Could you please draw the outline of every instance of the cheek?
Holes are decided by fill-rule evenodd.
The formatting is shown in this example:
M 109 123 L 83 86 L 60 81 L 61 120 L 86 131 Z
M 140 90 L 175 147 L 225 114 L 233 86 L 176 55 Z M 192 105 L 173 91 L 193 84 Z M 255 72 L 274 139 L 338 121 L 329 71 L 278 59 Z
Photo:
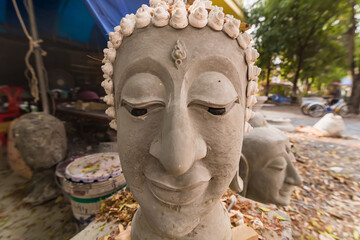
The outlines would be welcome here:
M 138 118 L 138 119 L 131 116 L 126 109 L 120 108 L 118 111 L 118 118 L 117 116 L 118 126 L 117 136 L 120 159 L 125 172 L 138 172 L 143 171 L 144 166 L 147 163 L 147 159 L 151 156 L 149 152 L 150 146 L 157 133 L 159 128 L 161 124 L 161 114 L 151 114 L 151 113 L 144 117 L 144 119 Z
M 251 179 L 249 179 L 249 188 L 251 188 L 251 192 L 255 193 L 259 198 L 264 200 L 270 202 L 277 198 L 279 194 L 279 190 L 281 189 L 283 183 L 284 175 L 282 172 L 275 171 L 271 169 L 266 169 L 266 168 L 259 171 L 257 171 L 253 172 Z
M 278 171 L 270 169 L 263 175 L 268 176 L 263 180 L 267 181 L 268 191 L 268 195 L 271 196 L 272 199 L 276 198 L 279 196 L 279 192 L 283 185 L 285 176 L 285 172 L 283 171 Z
M 241 153 L 243 135 L 244 115 L 243 111 L 240 105 L 236 104 L 225 116 L 214 116 L 207 112 L 203 111 L 192 111 L 191 114 L 194 120 L 195 126 L 198 130 L 201 136 L 207 144 L 207 154 L 204 160 L 204 164 L 207 166 L 215 180 L 216 184 L 223 186 L 230 183 L 238 167 Z
M 202 114 L 194 115 L 193 118 L 197 128 L 199 133 L 206 143 L 208 147 L 208 155 L 214 156 L 214 159 L 210 159 L 208 160 L 214 163 L 223 164 L 225 165 L 228 164 L 234 165 L 231 160 L 234 156 L 239 157 L 241 152 L 243 137 L 244 114 L 242 109 L 238 104 L 233 107 L 230 112 L 223 116 L 214 116 L 207 112 L 203 112 Z M 229 161 L 225 161 L 226 158 Z

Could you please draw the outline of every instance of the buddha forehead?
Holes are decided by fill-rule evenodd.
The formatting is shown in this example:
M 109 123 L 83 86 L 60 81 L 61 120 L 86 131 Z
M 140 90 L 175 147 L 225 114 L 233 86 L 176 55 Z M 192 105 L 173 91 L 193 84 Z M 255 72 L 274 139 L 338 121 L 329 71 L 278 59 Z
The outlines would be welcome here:
M 264 147 L 268 145 L 273 145 L 271 146 L 277 145 L 281 143 L 289 143 L 288 137 L 281 131 L 273 127 L 257 127 L 259 128 L 254 128 L 251 132 L 244 137 L 244 144 L 250 145 L 248 146 L 251 147 L 255 147 L 259 146 Z
M 158 76 L 163 81 L 179 82 L 187 78 L 191 81 L 193 77 L 197 76 L 204 72 L 219 72 L 227 77 L 233 84 L 237 92 L 243 92 L 247 83 L 246 75 L 247 73 L 247 66 L 245 62 L 244 51 L 239 46 L 237 42 L 229 38 L 223 33 L 214 31 L 208 27 L 197 29 L 190 27 L 180 30 L 174 29 L 169 26 L 158 28 L 151 26 L 144 29 L 139 29 L 136 33 L 124 40 L 121 46 L 117 51 L 117 57 L 114 66 L 114 76 L 116 91 L 122 88 L 123 84 L 133 75 L 140 72 L 148 72 Z M 178 68 L 170 55 L 176 46 L 178 39 L 183 44 L 181 51 L 185 51 L 186 57 Z
M 229 15 L 224 14 L 222 8 L 212 5 L 211 1 L 203 0 L 195 0 L 191 6 L 181 0 L 169 1 L 150 1 L 150 6 L 144 5 L 134 14 L 126 15 L 109 35 L 108 48 L 104 49 L 103 70 L 105 79 L 102 83 L 106 93 L 104 100 L 110 107 L 105 111 L 113 120 L 109 123 L 113 129 L 117 129 L 115 103 L 120 101 L 123 85 L 134 75 L 141 73 L 152 74 L 165 85 L 167 91 L 175 93 L 179 90 L 187 92 L 191 89 L 191 85 L 198 77 L 202 80 L 200 85 L 205 85 L 203 72 L 211 78 L 210 83 L 214 86 L 216 76 L 223 80 L 222 82 L 228 82 L 226 89 L 230 90 L 230 85 L 238 93 L 240 103 L 246 106 L 244 131 L 248 132 L 253 128 L 246 122 L 255 115 L 250 108 L 256 103 L 257 83 L 257 78 L 261 70 L 253 64 L 259 56 L 258 52 L 250 46 L 252 39 L 250 35 L 240 31 L 240 21 Z M 144 82 L 135 77 L 139 83 Z M 149 76 L 153 83 L 154 77 Z
M 244 137 L 243 146 L 243 152 L 247 157 L 253 161 L 260 164 L 264 161 L 268 161 L 270 157 L 275 157 L 279 155 L 288 154 L 290 153 L 290 143 L 287 136 L 279 130 L 272 127 L 258 127 L 260 128 L 255 128 L 248 134 Z M 258 150 L 258 149 L 261 149 L 261 155 Z

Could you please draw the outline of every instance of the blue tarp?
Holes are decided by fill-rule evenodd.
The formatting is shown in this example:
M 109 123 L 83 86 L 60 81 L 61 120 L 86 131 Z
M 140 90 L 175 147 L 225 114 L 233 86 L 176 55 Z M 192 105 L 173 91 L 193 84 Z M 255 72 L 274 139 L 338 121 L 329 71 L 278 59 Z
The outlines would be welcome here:
M 137 9 L 141 7 L 142 4 L 148 4 L 149 0 L 100 0 L 102 1 L 96 0 L 83 0 L 92 14 L 94 18 L 97 22 L 104 34 L 107 34 L 112 31 L 114 27 L 120 24 L 121 18 L 130 13 L 136 13 Z
M 38 31 L 41 38 L 52 38 L 56 40 L 60 40 L 73 41 L 79 43 L 84 43 L 90 46 L 105 46 L 108 32 L 113 31 L 113 27 L 119 24 L 122 17 L 129 13 L 134 13 L 143 3 L 147 3 L 147 0 L 33 0 Z M 11 0 L 0 0 L 0 33 L 23 36 L 24 35 L 17 17 Z M 22 16 L 27 27 L 29 29 L 28 15 L 23 0 L 16 0 Z

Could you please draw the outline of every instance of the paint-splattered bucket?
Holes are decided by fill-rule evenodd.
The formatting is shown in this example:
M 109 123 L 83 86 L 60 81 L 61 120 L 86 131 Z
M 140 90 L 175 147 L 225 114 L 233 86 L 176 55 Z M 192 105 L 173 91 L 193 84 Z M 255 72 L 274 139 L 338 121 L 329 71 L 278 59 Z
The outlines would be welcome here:
M 55 173 L 56 177 L 56 183 L 60 189 L 61 189 L 64 196 L 64 198 L 65 202 L 70 204 L 70 195 L 64 189 L 64 182 L 66 181 L 65 174 L 66 167 L 73 161 L 78 157 L 71 157 L 57 164 Z
M 126 183 L 121 168 L 118 153 L 112 152 L 107 153 L 99 153 L 81 157 L 76 159 L 66 167 L 65 175 L 65 179 L 63 183 L 63 188 L 70 196 L 73 214 L 76 219 L 83 223 L 90 222 L 102 205 L 100 201 L 110 196 L 115 192 L 124 187 Z

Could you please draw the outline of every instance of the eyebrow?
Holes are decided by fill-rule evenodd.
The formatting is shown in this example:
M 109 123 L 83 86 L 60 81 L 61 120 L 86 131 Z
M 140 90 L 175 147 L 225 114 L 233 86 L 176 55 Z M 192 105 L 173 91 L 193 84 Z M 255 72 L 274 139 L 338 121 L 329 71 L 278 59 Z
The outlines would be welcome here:
M 195 70 L 200 69 L 199 75 L 205 72 L 209 72 L 214 71 L 221 73 L 226 76 L 229 80 L 235 80 L 240 78 L 241 77 L 237 74 L 239 69 L 239 68 L 235 66 L 233 62 L 228 58 L 221 55 L 208 55 L 202 58 L 195 59 L 195 63 L 190 66 L 187 70 L 187 73 Z M 239 76 L 234 76 L 234 72 Z
M 271 158 L 264 166 L 266 168 L 270 166 L 276 161 L 278 160 L 276 159 L 280 159 L 279 157 L 283 158 L 285 162 L 285 166 L 289 165 L 288 164 L 288 163 L 285 158 L 282 154 L 278 154 L 280 155 L 276 155 L 276 156 Z
M 120 100 L 120 106 L 124 103 L 128 105 L 145 105 L 152 102 L 155 103 L 161 103 L 163 104 L 166 94 L 165 86 L 163 82 L 156 76 L 150 73 L 138 73 L 133 75 L 125 82 L 120 95 L 121 95 Z
M 188 105 L 193 103 L 197 103 L 203 105 L 214 105 L 214 107 L 223 107 L 237 101 L 239 104 L 239 95 L 235 88 L 234 84 L 232 82 L 228 77 L 221 73 L 216 71 L 210 71 L 204 72 L 194 75 L 189 90 L 188 101 Z M 204 91 L 205 88 L 208 91 Z
M 117 93 L 115 96 L 115 102 L 120 103 L 121 97 L 121 93 L 128 79 L 129 79 L 133 76 L 139 73 L 148 73 L 153 75 L 157 77 L 164 83 L 164 79 L 172 79 L 172 77 L 167 68 L 163 66 L 155 59 L 149 56 L 146 56 L 126 65 L 124 69 L 120 75 L 120 79 L 116 80 L 117 81 L 121 83 L 120 88 L 119 90 L 115 84 L 115 92 Z M 172 84 L 173 84 L 171 80 L 170 82 Z
M 190 80 L 190 87 L 195 83 L 191 81 L 196 81 L 199 77 L 201 75 L 207 72 L 217 72 L 225 76 L 229 80 L 233 87 L 239 98 L 242 98 L 242 95 L 245 94 L 247 81 L 246 72 L 247 74 L 247 66 L 245 63 L 243 71 L 240 71 L 242 68 L 236 66 L 229 58 L 222 55 L 212 54 L 213 55 L 201 56 L 200 54 L 200 58 L 195 58 L 186 70 L 184 78 Z M 240 104 L 243 104 L 243 101 L 239 101 Z M 242 54 L 239 58 L 243 58 Z
M 236 91 L 237 90 L 234 90 L 236 94 L 236 95 L 232 97 L 233 96 L 226 95 L 221 99 L 219 99 L 219 97 L 210 96 L 206 96 L 206 94 L 197 94 L 193 94 L 190 89 L 189 92 L 187 103 L 188 106 L 194 104 L 207 105 L 211 105 L 209 106 L 217 108 L 222 107 L 230 107 L 229 105 L 233 104 L 238 103 L 240 102 L 239 97 Z M 217 93 L 218 96 L 222 94 L 221 90 L 220 92 Z
M 206 101 L 199 99 L 194 99 L 186 104 L 189 106 L 194 105 L 192 104 L 206 105 L 210 105 L 210 107 L 219 108 L 227 108 L 228 110 L 232 108 L 235 104 L 235 103 L 239 103 L 239 98 L 237 97 L 233 99 L 226 103 L 219 103 L 221 104 L 214 102 L 210 101 Z
M 162 80 L 163 76 L 160 75 L 164 74 L 171 78 L 171 76 L 169 72 L 166 67 L 162 66 L 157 60 L 149 56 L 142 58 L 135 61 L 126 65 L 123 71 L 122 76 L 120 81 L 124 82 L 128 79 L 134 75 L 138 73 L 150 73 L 156 76 L 161 80 Z

